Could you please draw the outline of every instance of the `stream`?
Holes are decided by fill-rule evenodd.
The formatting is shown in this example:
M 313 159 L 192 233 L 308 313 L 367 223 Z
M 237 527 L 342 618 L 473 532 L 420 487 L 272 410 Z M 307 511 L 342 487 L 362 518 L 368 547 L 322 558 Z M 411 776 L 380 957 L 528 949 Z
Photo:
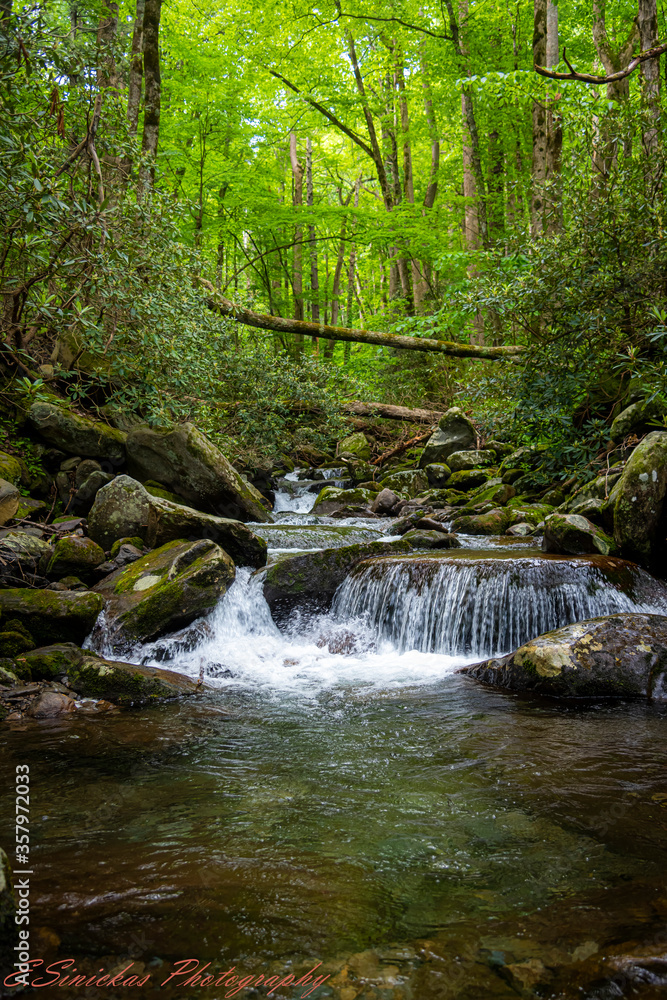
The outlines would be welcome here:
M 596 985 L 595 957 L 629 940 L 651 947 L 667 917 L 667 771 L 666 708 L 653 704 L 602 700 L 580 704 L 521 698 L 483 688 L 455 672 L 464 664 L 510 650 L 542 631 L 596 615 L 641 610 L 667 614 L 667 588 L 640 570 L 616 580 L 596 557 L 544 557 L 534 539 L 461 537 L 463 549 L 405 555 L 357 567 L 341 587 L 328 614 L 295 614 L 278 629 L 262 596 L 261 575 L 243 568 L 213 614 L 185 631 L 134 651 L 126 658 L 204 677 L 210 688 L 202 697 L 104 717 L 6 726 L 0 762 L 3 789 L 10 788 L 16 764 L 29 763 L 32 789 L 32 907 L 45 956 L 75 956 L 82 969 L 110 968 L 130 963 L 154 975 L 189 956 L 254 972 L 306 970 L 319 961 L 329 978 L 311 996 L 394 1000 L 533 996 L 653 999 L 666 984 L 655 971 L 615 993 Z M 294 474 L 276 498 L 276 524 L 252 526 L 269 544 L 271 560 L 292 552 L 391 537 L 391 520 L 318 518 L 310 512 L 316 494 Z M 0 817 L 1 842 L 12 843 L 12 802 L 6 795 Z M 304 991 L 283 986 L 274 997 L 300 997 Z M 128 987 L 117 996 L 146 996 Z

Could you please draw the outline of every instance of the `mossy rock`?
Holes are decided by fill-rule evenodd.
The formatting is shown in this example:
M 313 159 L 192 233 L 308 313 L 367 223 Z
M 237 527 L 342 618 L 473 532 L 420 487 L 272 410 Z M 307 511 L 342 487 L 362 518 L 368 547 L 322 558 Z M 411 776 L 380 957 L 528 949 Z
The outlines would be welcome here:
M 473 425 L 460 408 L 452 407 L 441 416 L 437 429 L 428 440 L 422 452 L 419 464 L 423 468 L 427 465 L 434 463 L 446 462 L 453 453 L 474 448 L 477 437 L 475 429 Z
M 83 457 L 102 458 L 119 465 L 125 461 L 125 434 L 115 428 L 76 413 L 64 404 L 40 401 L 33 403 L 29 412 L 29 421 L 34 430 L 46 441 L 69 454 Z
M 81 644 L 90 632 L 104 604 L 101 595 L 88 591 L 84 592 L 16 589 L 0 590 L 0 611 L 3 623 L 16 618 L 32 635 L 37 645 L 63 641 Z
M 72 575 L 82 577 L 87 577 L 100 565 L 105 561 L 105 554 L 103 549 L 91 538 L 74 535 L 70 535 L 59 539 L 54 546 L 53 553 L 47 568 L 47 575 L 56 578 Z
M 195 681 L 175 671 L 108 660 L 85 654 L 79 661 L 71 664 L 68 670 L 68 678 L 71 686 L 80 696 L 106 700 L 125 708 L 140 706 L 199 692 L 202 688 Z
M 511 485 L 495 481 L 481 490 L 474 491 L 473 497 L 476 503 L 490 503 L 497 507 L 503 507 L 515 496 L 516 490 Z
M 412 547 L 416 549 L 426 549 L 457 548 L 461 547 L 461 543 L 453 534 L 441 532 L 436 530 L 422 529 L 415 528 L 410 530 L 403 535 L 402 540 L 406 542 Z
M 13 658 L 18 654 L 23 653 L 34 648 L 36 644 L 32 635 L 23 622 L 17 619 L 10 619 L 0 621 L 0 657 L 9 657 Z
M 430 486 L 436 489 L 441 489 L 445 488 L 452 471 L 448 465 L 444 463 L 432 463 L 425 466 L 423 471 L 426 475 Z
M 133 546 L 140 550 L 146 547 L 142 538 L 138 536 L 131 536 L 119 539 L 114 542 L 111 548 L 110 555 L 111 559 L 114 559 L 118 553 L 121 545 L 128 544 Z
M 492 686 L 518 691 L 531 691 L 544 695 L 558 697 L 619 697 L 644 698 L 664 702 L 667 698 L 667 617 L 642 614 L 617 614 L 583 621 L 542 635 L 525 644 L 512 654 L 463 668 L 461 672 Z
M 172 541 L 105 578 L 94 589 L 106 599 L 105 618 L 105 638 L 115 648 L 152 640 L 183 627 L 212 610 L 235 576 L 234 563 L 226 552 L 209 539 L 194 542 Z
M 601 529 L 583 516 L 575 514 L 566 515 L 555 513 L 548 516 L 544 522 L 543 550 L 546 552 L 577 555 L 599 553 L 604 556 L 616 554 L 617 550 L 614 540 Z
M 349 455 L 367 462 L 371 459 L 371 447 L 369 442 L 364 433 L 360 431 L 346 437 L 338 443 L 337 455 Z
M 343 489 L 335 487 L 324 487 L 318 495 L 312 509 L 312 514 L 323 515 L 328 515 L 347 508 L 369 508 L 375 498 L 376 494 L 364 489 Z
M 49 510 L 49 506 L 45 501 L 28 497 L 19 497 L 18 506 L 14 518 L 18 520 L 28 519 L 32 520 L 39 515 Z
M 459 492 L 468 492 L 484 485 L 493 475 L 489 470 L 481 469 L 470 469 L 452 473 L 447 485 L 449 489 L 456 490 Z
M 17 667 L 28 670 L 32 680 L 40 680 L 51 681 L 68 674 L 72 666 L 80 663 L 84 655 L 83 651 L 76 645 L 72 643 L 61 643 L 34 649 L 15 658 Z
M 23 462 L 15 456 L 5 452 L 0 452 L 0 478 L 15 486 L 21 483 L 22 479 L 27 477 L 27 470 Z
M 488 448 L 481 450 L 469 450 L 454 452 L 448 457 L 447 461 L 452 473 L 461 471 L 488 467 L 496 464 L 496 453 Z
M 25 672 L 21 672 L 20 666 L 11 659 L 4 658 L 0 660 L 0 685 L 7 686 L 17 686 L 20 680 L 31 681 L 31 676 L 29 668 L 25 668 Z
M 143 485 L 147 492 L 152 496 L 160 498 L 174 503 L 183 504 L 183 498 L 176 494 L 168 490 L 161 484 L 152 480 L 149 480 L 143 483 Z
M 382 488 L 389 489 L 397 493 L 402 493 L 412 498 L 429 488 L 428 478 L 423 471 L 414 469 L 400 472 L 395 472 L 388 476 L 384 477 L 381 481 Z
M 648 434 L 633 452 L 620 479 L 612 491 L 615 498 L 613 514 L 615 542 L 624 556 L 663 573 L 667 551 L 667 432 L 653 432 Z
M 452 532 L 476 535 L 502 535 L 508 527 L 509 515 L 505 509 L 497 508 L 483 514 L 457 516 L 452 522 L 451 527 Z

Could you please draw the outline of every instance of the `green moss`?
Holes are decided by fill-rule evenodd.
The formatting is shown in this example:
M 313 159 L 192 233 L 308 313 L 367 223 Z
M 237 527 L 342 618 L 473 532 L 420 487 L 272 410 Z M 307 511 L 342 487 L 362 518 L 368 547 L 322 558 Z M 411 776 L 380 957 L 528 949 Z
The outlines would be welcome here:
M 118 553 L 121 546 L 125 544 L 131 545 L 141 550 L 144 548 L 144 540 L 138 536 L 131 536 L 119 539 L 114 542 L 111 548 L 110 553 L 111 558 L 114 559 Z
M 22 462 L 14 456 L 4 452 L 0 452 L 0 478 L 15 485 L 19 485 L 24 475 L 24 467 Z
M 152 480 L 148 480 L 142 484 L 147 491 L 147 492 L 153 496 L 183 505 L 183 498 L 168 490 L 161 484 Z
M 174 540 L 164 544 L 159 548 L 142 557 L 123 570 L 114 588 L 114 594 L 121 594 L 133 591 L 136 584 L 141 578 L 147 575 L 153 575 L 161 577 L 167 574 L 171 565 L 171 552 L 184 544 L 184 540 Z
M 28 669 L 33 679 L 50 681 L 68 673 L 73 664 L 80 662 L 83 656 L 81 649 L 73 643 L 62 643 L 36 649 L 16 658 L 17 666 L 22 666 Z

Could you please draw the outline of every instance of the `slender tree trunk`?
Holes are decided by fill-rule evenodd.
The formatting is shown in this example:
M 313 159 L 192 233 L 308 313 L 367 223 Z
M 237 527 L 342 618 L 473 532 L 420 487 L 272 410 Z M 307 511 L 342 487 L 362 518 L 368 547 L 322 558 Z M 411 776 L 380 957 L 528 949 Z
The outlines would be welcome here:
M 137 0 L 130 59 L 128 91 L 127 116 L 130 134 L 136 137 L 138 126 L 138 121 L 142 90 L 143 78 L 143 23 L 145 7 L 145 0 Z
M 114 96 L 118 96 L 118 76 L 113 49 L 117 33 L 118 19 L 118 3 L 108 0 L 100 15 L 97 34 L 97 81 L 99 90 L 109 90 Z
M 142 143 L 142 163 L 139 175 L 139 199 L 143 197 L 153 185 L 155 174 L 155 161 L 158 147 L 161 103 L 161 86 L 159 40 L 159 34 L 162 0 L 146 0 L 143 27 L 143 56 L 145 85 L 144 121 Z
M 605 0 L 593 0 L 593 38 L 597 53 L 607 75 L 611 75 L 625 68 L 632 57 L 633 50 L 639 38 L 638 27 L 634 22 L 626 39 L 617 49 L 613 49 L 607 35 L 606 26 Z M 610 137 L 606 122 L 604 119 L 598 133 L 593 155 L 594 183 L 594 193 L 600 194 L 604 187 L 610 170 L 616 159 L 617 154 L 616 141 Z M 629 77 L 621 80 L 610 82 L 607 86 L 607 99 L 620 105 L 629 99 Z M 624 155 L 629 158 L 632 154 L 631 138 L 629 136 L 624 142 Z
M 547 170 L 546 174 L 547 186 L 546 229 L 549 234 L 554 234 L 562 229 L 562 202 L 561 177 L 563 132 L 562 133 L 562 119 L 558 111 L 559 94 L 549 98 L 547 106 Z M 558 0 L 547 0 L 547 22 L 546 67 L 555 68 L 559 61 Z
M 505 166 L 503 140 L 498 130 L 494 130 L 489 133 L 489 225 L 491 238 L 500 239 L 504 233 L 504 184 Z
M 298 222 L 294 229 L 293 263 L 292 276 L 293 304 L 293 318 L 300 321 L 304 319 L 303 298 L 302 243 L 303 237 L 303 228 Z M 293 195 L 292 201 L 295 214 L 298 220 L 303 202 L 303 179 L 304 171 L 303 164 L 298 160 L 297 137 L 294 132 L 290 132 L 289 140 Z M 296 333 L 294 339 L 296 354 L 303 352 L 304 341 L 303 334 Z
M 318 322 L 320 318 L 318 259 L 315 238 L 315 226 L 309 225 L 310 274 L 311 312 L 311 318 L 313 322 Z M 309 208 L 313 208 L 314 198 L 312 167 L 312 143 L 309 137 L 307 143 L 306 168 L 307 192 L 307 204 Z M 317 353 L 318 347 L 318 339 L 313 337 L 313 346 Z
M 533 237 L 540 235 L 544 230 L 545 204 L 545 186 L 547 170 L 547 128 L 546 111 L 542 98 L 533 99 L 532 116 L 532 184 L 531 207 L 531 233 Z M 545 66 L 546 58 L 547 26 L 547 0 L 534 0 L 533 65 Z
M 660 116 L 660 56 L 652 59 L 648 59 L 641 63 L 643 86 L 643 98 L 650 123 L 643 133 L 643 144 L 646 157 L 650 160 L 654 160 L 658 151 Z M 639 0 L 637 24 L 639 31 L 641 51 L 645 51 L 658 44 L 657 15 L 657 0 Z M 650 165 L 650 174 L 656 176 L 660 166 L 653 161 Z

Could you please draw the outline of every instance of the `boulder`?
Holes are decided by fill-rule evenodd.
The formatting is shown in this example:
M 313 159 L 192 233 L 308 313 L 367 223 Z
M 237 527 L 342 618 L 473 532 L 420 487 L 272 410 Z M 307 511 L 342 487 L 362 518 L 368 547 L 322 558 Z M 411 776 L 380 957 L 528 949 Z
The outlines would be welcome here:
M 93 572 L 105 559 L 105 552 L 92 538 L 75 535 L 67 535 L 56 542 L 46 572 L 49 577 L 59 578 L 73 575 L 83 579 L 90 576 Z
M 615 614 L 577 623 L 542 635 L 519 648 L 515 653 L 464 668 L 461 672 L 488 684 L 517 691 L 533 691 L 545 695 L 561 697 L 642 697 L 662 701 L 667 700 L 667 617 L 643 614 Z
M 342 489 L 335 487 L 325 487 L 320 492 L 316 499 L 311 513 L 323 516 L 347 512 L 349 510 L 354 513 L 362 513 L 370 509 L 376 495 L 367 490 L 361 489 Z
M 72 503 L 73 508 L 80 512 L 86 513 L 90 510 L 99 490 L 113 481 L 114 477 L 112 474 L 99 470 L 95 470 L 89 474 L 78 489 L 73 498 Z
M 399 501 L 400 497 L 389 488 L 383 488 L 375 499 L 371 507 L 372 513 L 389 514 Z
M 4 452 L 0 452 L 0 478 L 12 485 L 16 486 L 24 477 L 27 471 L 23 463 L 15 456 Z
M 15 619 L 22 623 L 38 643 L 69 642 L 81 644 L 90 632 L 104 604 L 101 595 L 88 591 L 82 592 L 20 589 L 0 589 L 0 614 L 3 621 Z
M 403 541 L 408 542 L 412 548 L 421 549 L 460 548 L 461 544 L 455 535 L 437 530 L 432 530 L 421 528 L 416 528 L 410 530 L 403 535 Z
M 28 417 L 29 422 L 35 431 L 47 442 L 72 455 L 105 459 L 116 465 L 122 464 L 125 458 L 125 433 L 106 424 L 77 414 L 63 404 L 37 401 L 31 406 Z
M 349 455 L 367 462 L 371 459 L 371 447 L 369 442 L 364 433 L 360 431 L 346 437 L 338 443 L 337 455 Z
M 0 526 L 4 525 L 16 515 L 19 506 L 20 496 L 20 492 L 16 486 L 4 479 L 0 479 Z
M 241 476 L 217 447 L 191 423 L 185 423 L 169 429 L 157 429 L 141 426 L 129 432 L 126 445 L 129 472 L 135 479 L 157 481 L 195 507 L 229 518 L 265 522 L 273 521 L 261 494 Z
M 485 485 L 492 476 L 487 470 L 479 469 L 473 469 L 471 470 L 462 470 L 451 475 L 447 485 L 449 490 L 455 490 L 464 493 Z
M 212 610 L 235 576 L 235 567 L 229 555 L 212 541 L 202 539 L 194 542 L 172 541 L 149 553 L 126 567 L 115 572 L 96 585 L 95 591 L 105 599 L 105 614 L 99 630 L 105 642 L 116 648 L 152 640 L 183 627 Z
M 68 672 L 69 685 L 81 696 L 105 700 L 125 708 L 149 704 L 163 700 L 197 693 L 203 688 L 195 681 L 175 671 L 114 661 L 91 655 L 85 655 L 71 665 Z
M 359 484 L 365 481 L 373 480 L 375 474 L 377 469 L 368 462 L 360 459 L 345 459 L 347 474 L 354 484 Z
M 159 483 L 151 480 L 148 480 L 143 483 L 144 487 L 150 495 L 158 498 L 181 504 L 182 502 L 182 498 L 174 493 L 170 492 Z
M 100 463 L 94 459 L 83 459 L 78 462 L 75 468 L 75 485 L 78 491 L 92 473 L 102 471 Z M 61 468 L 67 463 L 61 463 Z
M 494 451 L 490 450 L 470 450 L 454 452 L 448 457 L 447 462 L 452 472 L 480 468 L 494 465 L 496 462 L 496 455 Z
M 513 453 L 515 450 L 514 446 L 510 444 L 496 440 L 488 440 L 485 444 L 485 449 L 495 451 L 497 459 L 503 459 Z
M 500 535 L 504 533 L 508 525 L 509 517 L 508 512 L 504 509 L 498 508 L 482 514 L 457 516 L 451 523 L 451 532 L 475 535 Z
M 423 470 L 426 474 L 429 484 L 433 487 L 439 489 L 445 487 L 451 475 L 451 469 L 447 464 L 441 463 L 432 463 L 425 466 Z
M 664 562 L 667 551 L 667 512 L 665 501 L 667 490 L 667 432 L 653 432 L 648 434 L 633 452 L 613 492 L 615 499 L 613 512 L 614 538 L 623 555 L 650 568 L 664 568 Z
M 76 644 L 67 642 L 49 645 L 16 656 L 16 663 L 20 670 L 23 678 L 35 681 L 53 681 L 67 675 L 73 664 L 79 663 L 85 654 Z
M 581 498 L 574 503 L 569 512 L 584 517 L 602 529 L 606 529 L 613 530 L 613 506 L 610 506 L 607 501 L 595 498 Z
M 663 420 L 667 414 L 667 409 L 664 404 L 656 400 L 650 401 L 642 400 L 632 404 L 619 413 L 614 420 L 610 429 L 610 439 L 615 442 L 621 442 L 627 436 L 631 434 L 641 435 L 665 425 Z
M 439 422 L 437 430 L 432 434 L 423 450 L 420 462 L 422 468 L 432 463 L 446 462 L 452 453 L 458 452 L 474 448 L 478 436 L 473 425 L 460 408 L 453 407 L 444 413 Z
M 534 526 L 527 522 L 520 521 L 512 525 L 507 529 L 506 533 L 511 536 L 524 537 L 532 535 L 534 530 Z
M 60 692 L 50 690 L 46 690 L 33 701 L 27 710 L 26 714 L 31 717 L 36 718 L 53 718 L 76 711 L 75 710 L 76 706 L 73 698 Z
M 88 534 L 106 550 L 112 549 L 114 542 L 129 537 L 133 543 L 145 543 L 150 547 L 159 547 L 169 541 L 186 538 L 191 540 L 205 538 L 218 542 L 238 564 L 259 567 L 266 563 L 266 543 L 256 535 L 242 522 L 204 513 L 151 495 L 140 483 L 128 476 L 120 476 L 100 490 L 88 518 Z
M 488 481 L 484 488 L 475 490 L 472 495 L 475 503 L 490 503 L 498 507 L 506 505 L 516 494 L 516 490 L 510 485 L 502 482 L 501 480 L 494 479 Z
M 263 587 L 264 595 L 274 617 L 281 619 L 296 606 L 309 610 L 322 610 L 329 606 L 337 589 L 356 564 L 367 558 L 411 552 L 411 546 L 402 539 L 394 542 L 378 541 L 353 545 L 334 549 L 327 549 L 285 557 L 270 565 L 265 572 Z
M 53 551 L 49 543 L 41 538 L 28 532 L 17 529 L 11 531 L 0 540 L 0 583 L 6 587 L 19 587 L 39 583 L 35 578 L 39 570 L 41 559 L 48 561 Z
M 381 481 L 382 487 L 400 493 L 407 494 L 411 499 L 429 488 L 428 478 L 422 470 L 407 470 L 393 473 L 385 477 Z
M 554 513 L 545 518 L 544 525 L 543 551 L 555 553 L 577 555 L 590 554 L 598 552 L 603 555 L 615 554 L 616 548 L 613 539 L 585 517 L 577 514 L 564 514 Z

